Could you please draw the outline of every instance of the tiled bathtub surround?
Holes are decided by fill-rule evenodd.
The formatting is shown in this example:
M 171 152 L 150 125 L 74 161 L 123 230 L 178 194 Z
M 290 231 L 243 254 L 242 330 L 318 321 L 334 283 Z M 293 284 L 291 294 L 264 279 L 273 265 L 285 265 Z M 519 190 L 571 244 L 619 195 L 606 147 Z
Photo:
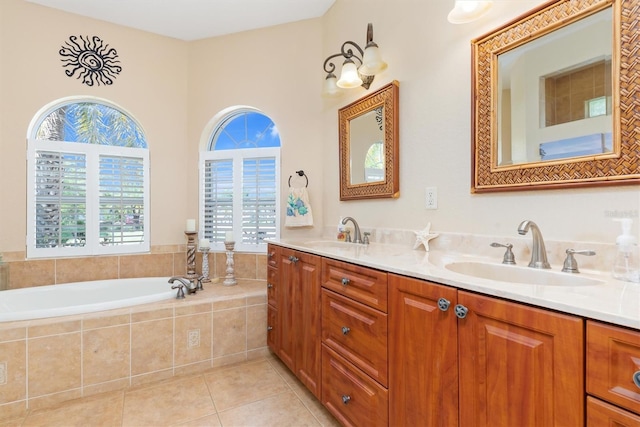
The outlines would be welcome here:
M 131 255 L 25 260 L 25 254 L 21 252 L 3 253 L 9 271 L 7 289 L 13 289 L 37 286 L 96 280 L 147 277 L 166 277 L 186 274 L 186 249 L 179 246 L 153 246 L 150 254 L 139 254 Z M 266 255 L 253 253 L 235 253 L 234 258 L 236 277 L 244 279 L 266 279 Z M 226 255 L 221 252 L 210 252 L 208 255 L 211 277 L 225 277 Z M 196 271 L 201 271 L 202 253 L 198 252 L 196 258 Z
M 218 283 L 205 286 L 205 290 L 181 300 L 175 300 L 89 314 L 19 322 L 0 323 L 0 420 L 23 416 L 29 409 L 39 409 L 64 401 L 166 379 L 178 375 L 200 372 L 209 368 L 262 357 L 268 353 L 266 345 L 266 288 L 264 280 L 240 280 L 237 286 L 225 287 Z

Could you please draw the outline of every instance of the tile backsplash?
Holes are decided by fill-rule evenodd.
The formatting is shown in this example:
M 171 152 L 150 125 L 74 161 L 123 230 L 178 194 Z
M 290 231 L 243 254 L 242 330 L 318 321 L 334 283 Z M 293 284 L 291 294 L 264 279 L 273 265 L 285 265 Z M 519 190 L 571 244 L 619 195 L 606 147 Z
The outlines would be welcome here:
M 174 245 L 152 247 L 151 253 L 115 256 L 101 256 L 26 260 L 23 252 L 4 253 L 3 269 L 9 272 L 5 275 L 0 275 L 0 290 L 95 280 L 144 277 L 166 277 L 186 274 L 186 248 Z M 235 252 L 234 257 L 236 279 L 266 279 L 266 254 Z M 224 252 L 210 252 L 208 256 L 210 277 L 225 277 L 226 257 Z M 196 258 L 196 271 L 202 271 L 202 253 L 198 252 Z

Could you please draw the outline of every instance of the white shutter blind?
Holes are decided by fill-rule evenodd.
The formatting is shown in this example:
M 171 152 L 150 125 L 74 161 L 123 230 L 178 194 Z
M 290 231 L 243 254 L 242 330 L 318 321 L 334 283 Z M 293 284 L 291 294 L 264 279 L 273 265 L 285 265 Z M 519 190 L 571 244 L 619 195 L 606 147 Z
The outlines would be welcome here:
M 86 234 L 86 156 L 81 154 L 39 150 L 35 155 L 35 234 L 35 242 L 31 242 L 37 248 L 48 248 L 68 246 L 84 246 Z
M 276 238 L 276 160 L 272 156 L 262 158 L 251 158 L 243 160 L 242 188 L 242 242 L 246 244 L 261 244 L 265 238 Z
M 99 195 L 100 245 L 141 244 L 144 240 L 144 224 L 143 219 L 144 213 L 144 163 L 142 158 L 106 155 L 99 155 Z
M 222 160 L 206 160 L 203 180 L 204 196 L 204 237 L 214 242 L 224 242 L 225 238 L 225 232 L 233 230 L 233 160 L 229 159 Z

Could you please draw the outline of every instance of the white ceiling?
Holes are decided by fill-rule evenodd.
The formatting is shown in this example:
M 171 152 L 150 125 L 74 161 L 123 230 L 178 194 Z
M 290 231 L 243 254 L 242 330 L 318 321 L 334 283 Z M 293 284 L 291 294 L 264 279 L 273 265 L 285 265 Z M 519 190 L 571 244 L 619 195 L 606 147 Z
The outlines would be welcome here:
M 25 0 L 33 3 L 117 24 L 187 41 L 195 40 L 313 18 L 322 16 L 336 0 Z

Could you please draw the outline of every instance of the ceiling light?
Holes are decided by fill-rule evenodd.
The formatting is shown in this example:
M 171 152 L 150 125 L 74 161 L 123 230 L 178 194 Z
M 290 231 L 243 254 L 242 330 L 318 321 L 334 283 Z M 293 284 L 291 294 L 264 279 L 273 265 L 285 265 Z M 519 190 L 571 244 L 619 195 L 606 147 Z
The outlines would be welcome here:
M 473 21 L 481 17 L 491 8 L 493 1 L 483 1 L 461 0 L 456 0 L 455 5 L 448 15 L 448 22 L 455 24 L 461 24 Z

